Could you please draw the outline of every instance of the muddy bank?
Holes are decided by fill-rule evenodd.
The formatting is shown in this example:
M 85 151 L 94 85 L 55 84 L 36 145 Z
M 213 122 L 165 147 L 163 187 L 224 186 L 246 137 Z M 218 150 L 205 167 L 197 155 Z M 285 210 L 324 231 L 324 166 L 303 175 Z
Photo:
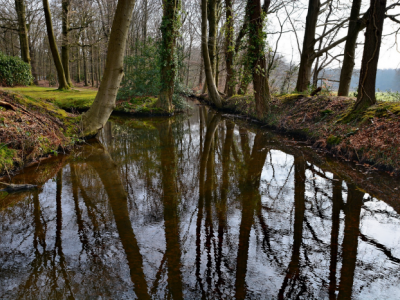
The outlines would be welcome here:
M 364 164 L 370 168 L 382 169 L 392 175 L 400 175 L 400 103 L 394 102 L 382 102 L 359 114 L 350 122 L 344 122 L 343 117 L 350 111 L 355 99 L 347 97 L 321 96 L 310 97 L 302 95 L 294 94 L 274 98 L 271 104 L 271 113 L 264 119 L 257 118 L 253 96 L 235 96 L 224 100 L 222 111 L 238 115 L 242 118 L 259 122 L 264 126 L 282 132 L 294 134 L 305 139 L 315 148 L 321 148 L 346 161 L 353 161 Z M 209 104 L 207 97 L 201 96 L 197 98 L 204 103 Z

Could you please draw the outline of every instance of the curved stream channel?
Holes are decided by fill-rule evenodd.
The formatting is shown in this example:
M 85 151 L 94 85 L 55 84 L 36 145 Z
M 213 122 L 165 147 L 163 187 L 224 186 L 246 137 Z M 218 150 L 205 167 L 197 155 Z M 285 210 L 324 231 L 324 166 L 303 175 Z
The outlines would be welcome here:
M 14 183 L 35 183 L 43 186 L 38 191 L 0 196 L 0 299 L 282 299 L 400 299 L 400 181 L 377 172 L 369 173 L 360 166 L 330 158 L 293 139 L 215 113 L 205 106 L 195 105 L 190 116 L 182 115 L 171 118 L 130 119 L 114 116 L 101 133 L 100 140 L 80 147 L 68 156 L 61 155 L 37 166 L 31 166 L 12 179 Z

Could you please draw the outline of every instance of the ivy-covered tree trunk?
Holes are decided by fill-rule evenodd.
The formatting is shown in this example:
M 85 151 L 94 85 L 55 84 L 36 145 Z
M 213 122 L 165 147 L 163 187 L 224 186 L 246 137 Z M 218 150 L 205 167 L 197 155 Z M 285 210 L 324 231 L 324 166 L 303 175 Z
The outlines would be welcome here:
M 158 105 L 168 111 L 172 111 L 173 109 L 172 99 L 174 91 L 174 81 L 176 73 L 176 68 L 174 56 L 175 55 L 176 39 L 180 25 L 179 15 L 180 5 L 180 0 L 163 0 L 163 15 L 161 27 L 162 36 L 161 53 L 161 88 Z
M 201 31 L 202 39 L 201 37 L 202 45 L 202 51 L 205 69 L 206 81 L 209 93 L 209 98 L 217 107 L 222 108 L 222 103 L 221 98 L 215 84 L 213 72 L 207 43 L 208 40 L 207 35 L 207 0 L 201 0 L 202 21 L 201 26 Z
M 26 20 L 25 5 L 24 0 L 15 0 L 15 8 L 17 13 L 18 23 L 18 28 L 20 43 L 21 53 L 21 57 L 23 61 L 29 64 L 30 64 L 31 60 L 29 49 L 28 32 L 28 30 L 26 24 Z
M 362 61 L 358 91 L 358 95 L 356 103 L 353 109 L 355 111 L 361 111 L 366 109 L 376 103 L 376 97 L 375 93 L 376 89 L 376 79 L 379 56 L 380 51 L 383 27 L 386 9 L 387 0 L 371 0 L 369 11 L 369 15 L 365 37 L 365 41 L 363 57 Z
M 247 7 L 249 11 L 249 40 L 248 57 L 250 64 L 253 79 L 254 93 L 257 114 L 259 118 L 264 118 L 269 111 L 269 103 L 271 98 L 270 93 L 266 68 L 266 60 L 264 51 L 265 47 L 265 35 L 263 31 L 263 18 L 260 0 L 249 0 Z
M 100 87 L 95 99 L 88 112 L 82 116 L 83 134 L 85 136 L 97 135 L 98 131 L 102 129 L 109 118 L 115 106 L 115 102 L 120 83 L 123 76 L 123 62 L 128 32 L 132 17 L 133 9 L 135 4 L 135 0 L 119 0 L 117 6 L 114 18 L 109 41 L 105 68 Z
M 52 24 L 51 15 L 49 4 L 48 0 L 43 0 L 43 5 L 45 16 L 47 30 L 50 48 L 52 53 L 53 58 L 56 68 L 58 76 L 59 84 L 59 89 L 69 89 L 69 85 L 65 77 L 65 75 L 63 67 L 57 46 Z
M 300 92 L 306 91 L 310 83 L 311 73 L 312 66 L 315 55 L 314 49 L 315 41 L 316 27 L 321 4 L 319 0 L 309 0 L 308 13 L 306 19 L 306 24 L 303 45 L 301 56 L 301 59 L 296 88 L 297 91 Z
M 67 81 L 70 87 L 71 85 L 72 87 L 72 82 L 70 77 L 69 60 L 69 16 L 70 4 L 70 0 L 62 0 L 62 45 L 61 50 L 62 62 L 65 75 Z
M 216 61 L 217 51 L 216 53 L 217 45 L 217 35 L 218 15 L 217 17 L 218 11 L 217 7 L 218 3 L 217 4 L 218 0 L 208 0 L 208 6 L 207 15 L 209 27 L 208 46 L 209 53 L 212 70 L 214 78 L 215 78 L 216 74 Z
M 229 98 L 234 94 L 234 71 L 233 67 L 234 57 L 234 28 L 233 11 L 232 0 L 225 0 L 226 17 L 225 30 L 225 54 L 226 72 L 227 72 L 226 81 L 225 92 Z
M 349 94 L 351 79 L 355 63 L 355 54 L 356 44 L 359 32 L 360 31 L 356 29 L 360 27 L 359 22 L 359 16 L 361 8 L 362 0 L 353 0 L 352 6 L 349 23 L 348 33 L 348 37 L 346 41 L 344 52 L 344 58 L 342 67 L 341 71 L 339 87 L 338 92 L 338 96 L 348 96 Z

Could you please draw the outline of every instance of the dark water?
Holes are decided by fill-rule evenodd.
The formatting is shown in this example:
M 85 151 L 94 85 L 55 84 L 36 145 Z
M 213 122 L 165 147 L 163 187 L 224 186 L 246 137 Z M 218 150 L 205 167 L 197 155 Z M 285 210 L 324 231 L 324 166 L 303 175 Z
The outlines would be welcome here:
M 205 107 L 196 107 L 191 117 L 179 116 L 175 118 L 141 119 L 114 118 L 105 128 L 98 143 L 83 146 L 74 153 L 31 168 L 14 178 L 14 182 L 43 183 L 40 191 L 0 197 L 0 298 L 9 299 L 278 299 L 400 299 L 400 202 L 396 188 L 400 182 L 378 173 L 369 174 L 355 165 L 343 164 L 319 154 L 308 147 L 261 129 L 227 119 Z

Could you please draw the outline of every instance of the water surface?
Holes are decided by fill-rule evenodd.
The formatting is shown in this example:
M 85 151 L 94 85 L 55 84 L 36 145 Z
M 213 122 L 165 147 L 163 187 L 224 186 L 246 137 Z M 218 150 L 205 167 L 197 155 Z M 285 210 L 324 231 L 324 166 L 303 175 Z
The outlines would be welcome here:
M 0 197 L 0 299 L 13 299 L 400 299 L 400 205 L 396 188 L 400 182 L 378 173 L 362 174 L 355 165 L 345 164 L 319 154 L 306 146 L 262 129 L 226 118 L 203 106 L 195 106 L 190 117 L 133 119 L 113 118 L 102 132 L 99 141 L 84 145 L 68 156 L 60 156 L 47 163 L 32 167 L 15 177 L 12 181 L 43 184 L 38 191 Z

